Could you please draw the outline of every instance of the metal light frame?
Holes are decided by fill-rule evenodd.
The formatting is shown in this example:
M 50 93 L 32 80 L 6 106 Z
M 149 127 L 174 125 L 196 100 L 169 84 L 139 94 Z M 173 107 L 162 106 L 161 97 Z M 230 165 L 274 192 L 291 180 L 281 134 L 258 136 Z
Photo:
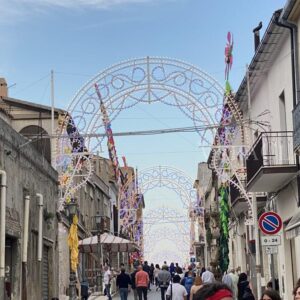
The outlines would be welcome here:
M 231 146 L 232 141 L 224 143 L 214 126 L 219 123 L 224 115 L 224 105 L 227 104 L 237 125 L 236 135 L 240 134 L 246 145 L 242 114 L 232 95 L 224 96 L 225 92 L 222 85 L 217 82 L 214 78 L 193 65 L 174 59 L 159 57 L 144 57 L 119 63 L 106 69 L 87 82 L 76 94 L 67 110 L 66 119 L 70 114 L 79 131 L 85 137 L 85 144 L 89 153 L 67 153 L 64 146 L 68 141 L 63 128 L 58 128 L 57 157 L 58 167 L 69 162 L 70 169 L 64 174 L 59 174 L 62 179 L 64 175 L 68 178 L 67 185 L 63 187 L 61 203 L 85 184 L 93 172 L 93 167 L 89 159 L 102 146 L 103 137 L 99 137 L 96 133 L 104 133 L 104 127 L 101 116 L 99 99 L 94 88 L 96 83 L 101 93 L 104 104 L 111 122 L 116 119 L 123 110 L 131 108 L 140 103 L 162 103 L 179 109 L 197 127 L 207 127 L 207 130 L 198 130 L 201 146 L 212 146 L 212 166 L 220 177 L 224 178 L 224 169 L 227 169 L 227 162 L 230 166 L 230 173 L 238 177 L 238 182 L 231 182 L 230 175 L 228 180 L 238 188 L 248 201 L 250 218 L 251 220 L 251 201 L 241 183 L 244 174 L 239 173 L 235 164 L 236 158 L 229 156 L 220 161 L 219 156 L 226 152 Z M 76 158 L 76 164 L 74 167 L 74 154 Z M 171 181 L 167 184 L 173 187 Z

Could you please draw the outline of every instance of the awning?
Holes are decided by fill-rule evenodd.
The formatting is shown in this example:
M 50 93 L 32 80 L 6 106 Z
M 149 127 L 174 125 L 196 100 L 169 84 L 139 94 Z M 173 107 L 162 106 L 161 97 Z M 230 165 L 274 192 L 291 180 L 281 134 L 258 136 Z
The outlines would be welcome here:
M 110 234 L 108 233 L 103 233 L 105 234 L 101 234 L 101 244 L 102 248 L 103 248 L 110 252 L 134 252 L 138 250 L 138 246 L 133 242 Z M 89 237 L 79 241 L 79 246 L 80 252 L 87 253 L 98 253 L 99 249 L 98 246 L 98 237 L 97 235 L 95 236 Z
M 294 215 L 289 222 L 286 228 L 285 227 L 286 234 L 286 238 L 289 239 L 295 238 L 296 236 L 300 236 L 300 211 Z

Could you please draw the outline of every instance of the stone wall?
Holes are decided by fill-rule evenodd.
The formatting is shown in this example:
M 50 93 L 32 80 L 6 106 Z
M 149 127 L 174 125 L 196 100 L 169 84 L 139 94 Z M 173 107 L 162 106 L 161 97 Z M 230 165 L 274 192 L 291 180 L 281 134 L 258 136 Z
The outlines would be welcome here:
M 39 218 L 38 214 L 39 210 L 36 194 L 40 192 L 44 197 L 43 238 L 43 245 L 48 251 L 48 282 L 49 298 L 58 297 L 58 268 L 57 231 L 56 204 L 58 196 L 57 173 L 45 159 L 35 149 L 26 139 L 19 134 L 0 118 L 0 169 L 6 171 L 7 175 L 6 230 L 7 237 L 14 241 L 14 247 L 12 247 L 12 299 L 21 299 L 21 292 L 27 294 L 27 299 L 42 299 L 42 268 L 47 259 L 44 256 L 42 262 L 37 261 L 38 241 L 38 222 Z M 29 227 L 28 236 L 28 259 L 27 264 L 22 263 L 23 238 L 24 210 L 24 196 L 30 195 Z M 0 299 L 5 298 L 0 293 Z

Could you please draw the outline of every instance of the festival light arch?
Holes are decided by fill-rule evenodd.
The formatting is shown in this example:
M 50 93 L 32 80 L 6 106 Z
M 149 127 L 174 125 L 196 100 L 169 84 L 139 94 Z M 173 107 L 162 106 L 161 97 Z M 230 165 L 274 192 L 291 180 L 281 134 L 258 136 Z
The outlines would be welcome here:
M 140 103 L 159 103 L 178 108 L 194 125 L 199 135 L 200 145 L 205 146 L 212 146 L 212 154 L 211 165 L 222 180 L 230 182 L 238 188 L 248 201 L 250 220 L 252 208 L 251 202 L 241 182 L 245 175 L 245 170 L 241 170 L 236 158 L 227 154 L 228 150 L 236 137 L 240 137 L 241 142 L 245 142 L 246 137 L 242 115 L 230 91 L 225 91 L 222 86 L 211 76 L 194 66 L 175 59 L 155 57 L 146 57 L 122 62 L 106 69 L 94 77 L 77 92 L 68 109 L 68 113 L 62 118 L 58 129 L 57 152 L 57 168 L 59 172 L 62 191 L 61 196 L 61 204 L 68 199 L 87 182 L 93 171 L 93 167 L 90 159 L 101 147 L 104 132 L 103 113 L 101 106 L 105 108 L 110 121 L 114 121 L 122 111 L 131 108 Z M 182 192 L 181 198 L 187 203 L 188 195 Z M 231 181 L 234 174 L 237 180 Z
M 187 214 L 186 215 L 179 211 L 168 207 L 163 206 L 156 209 L 147 210 L 145 214 L 144 212 L 143 218 L 144 230 L 144 235 L 151 231 L 152 227 L 157 225 L 168 224 L 174 224 L 179 232 L 182 234 L 187 235 L 189 234 L 190 224 L 190 220 Z

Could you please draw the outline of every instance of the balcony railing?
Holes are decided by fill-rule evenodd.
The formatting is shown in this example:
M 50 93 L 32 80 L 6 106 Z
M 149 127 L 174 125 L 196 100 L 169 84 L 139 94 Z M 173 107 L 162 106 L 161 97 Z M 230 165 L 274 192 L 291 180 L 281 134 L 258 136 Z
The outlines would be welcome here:
M 295 151 L 299 151 L 300 149 L 300 102 L 298 102 L 297 105 L 293 111 L 293 119 L 294 137 L 294 146 L 293 146 Z
M 289 131 L 283 132 L 267 132 L 261 133 L 246 157 L 247 179 L 247 184 L 250 184 L 252 179 L 256 177 L 260 170 L 264 169 L 264 170 L 268 169 L 268 173 L 281 173 L 281 172 L 285 173 L 289 167 L 296 165 L 296 160 L 295 155 L 293 149 L 293 132 Z
M 243 196 L 238 188 L 232 183 L 230 183 L 230 197 L 231 205 L 233 205 L 235 201 L 239 198 L 243 197 Z M 239 185 L 239 184 L 235 176 L 231 179 L 231 180 L 237 184 Z M 241 182 L 244 188 L 246 186 L 246 182 L 243 180 Z

